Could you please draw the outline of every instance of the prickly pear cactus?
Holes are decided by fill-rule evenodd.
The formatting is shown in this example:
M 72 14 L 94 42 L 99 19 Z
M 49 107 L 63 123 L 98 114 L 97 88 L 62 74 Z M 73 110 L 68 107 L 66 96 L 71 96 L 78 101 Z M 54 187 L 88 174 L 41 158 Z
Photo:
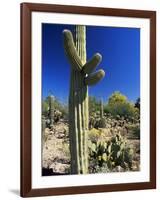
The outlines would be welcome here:
M 80 173 L 84 174 L 88 173 L 88 147 L 87 143 L 88 141 L 87 137 L 89 112 L 88 111 L 88 86 L 93 85 L 97 83 L 104 77 L 105 73 L 103 70 L 99 70 L 93 73 L 94 70 L 101 60 L 101 55 L 97 53 L 93 57 L 93 58 L 86 63 L 86 27 L 78 24 L 75 28 L 75 42 L 73 39 L 72 33 L 68 30 L 63 30 L 64 38 L 64 48 L 69 61 L 71 65 L 70 91 L 69 98 L 69 133 L 70 141 L 71 163 L 71 173 L 74 174 L 80 174 Z
M 120 166 L 126 171 L 130 169 L 131 171 L 132 167 L 133 157 L 135 153 L 135 149 L 132 148 L 127 145 L 126 140 L 125 138 L 121 137 L 121 135 L 119 134 L 115 134 L 117 135 L 111 138 L 111 139 L 107 141 L 103 140 L 91 141 L 89 143 L 89 153 L 90 161 L 94 162 L 93 161 L 93 160 L 98 161 L 98 166 L 101 167 L 105 164 L 107 164 L 107 168 L 111 171 L 117 167 Z

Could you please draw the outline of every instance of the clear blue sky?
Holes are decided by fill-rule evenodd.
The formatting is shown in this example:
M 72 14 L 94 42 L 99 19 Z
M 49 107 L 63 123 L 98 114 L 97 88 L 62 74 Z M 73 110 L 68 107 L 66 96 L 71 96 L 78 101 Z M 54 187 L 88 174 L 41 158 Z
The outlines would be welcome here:
M 104 79 L 96 85 L 89 88 L 89 95 L 95 96 L 99 98 L 102 97 L 106 101 L 111 94 L 115 91 L 119 91 L 128 97 L 129 100 L 134 101 L 140 96 L 140 29 L 136 28 L 105 27 L 95 26 L 87 26 L 86 31 L 87 53 L 87 59 L 90 59 L 94 53 L 99 52 L 102 56 L 102 62 L 98 68 L 102 68 L 107 73 Z M 63 38 L 62 31 L 65 29 L 69 29 L 73 31 L 74 26 L 70 25 L 48 24 L 43 24 L 42 27 L 42 92 L 43 98 L 49 95 L 49 91 L 52 91 L 54 96 L 56 96 L 59 100 L 63 102 L 67 102 L 68 98 L 69 88 L 70 70 L 70 66 L 64 52 L 63 45 Z

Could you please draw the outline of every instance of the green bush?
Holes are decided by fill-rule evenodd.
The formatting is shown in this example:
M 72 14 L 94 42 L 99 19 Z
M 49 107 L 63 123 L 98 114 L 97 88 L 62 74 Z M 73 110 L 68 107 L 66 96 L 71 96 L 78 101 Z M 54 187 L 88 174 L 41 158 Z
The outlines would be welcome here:
M 91 115 L 95 114 L 94 115 L 98 112 L 100 112 L 100 107 L 99 102 L 96 97 L 92 96 L 89 96 L 89 114 Z
M 126 127 L 128 130 L 128 132 L 139 139 L 140 137 L 140 124 L 138 123 L 134 124 L 130 124 L 126 125 Z
M 42 100 L 42 115 L 46 117 L 47 117 L 48 113 L 49 107 L 48 103 L 44 100 Z
M 131 120 L 135 119 L 139 117 L 139 112 L 138 107 L 137 109 L 133 103 L 128 101 L 126 96 L 123 95 L 119 92 L 115 92 L 109 97 L 108 102 L 105 107 L 104 111 L 107 113 L 109 113 L 115 118 L 116 118 L 118 114 L 118 116 L 128 118 L 130 120 Z
M 61 112 L 63 117 L 68 117 L 68 107 L 67 105 L 62 103 L 55 97 L 52 98 L 53 103 L 52 101 L 54 109 Z M 42 100 L 42 114 L 46 117 L 48 116 L 49 110 L 49 104 L 51 96 L 50 96 L 46 97 L 46 98 Z
M 94 128 L 92 128 L 92 129 L 88 131 L 88 137 L 90 142 L 95 142 L 96 143 L 102 135 L 102 131 Z

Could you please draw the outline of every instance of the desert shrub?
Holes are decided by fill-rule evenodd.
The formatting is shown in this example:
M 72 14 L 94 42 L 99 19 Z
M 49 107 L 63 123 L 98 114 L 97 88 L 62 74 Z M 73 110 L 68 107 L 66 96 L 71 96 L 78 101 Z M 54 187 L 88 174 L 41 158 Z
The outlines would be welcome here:
M 97 160 L 92 160 L 92 162 L 90 162 L 89 168 L 89 172 L 92 173 L 105 173 L 110 172 L 112 171 L 108 168 L 107 163 L 103 163 L 103 165 L 101 166 L 99 166 Z
M 96 97 L 92 96 L 89 96 L 89 114 L 92 115 L 98 112 L 100 112 L 100 109 L 99 102 Z
M 127 97 L 119 92 L 120 91 L 117 91 L 115 92 L 109 97 L 108 102 L 111 106 L 112 103 L 113 105 L 117 103 L 122 103 L 127 102 Z
M 113 171 L 113 169 L 117 167 L 118 166 L 122 167 L 125 170 L 131 170 L 132 168 L 132 163 L 134 152 L 134 150 L 127 145 L 125 139 L 120 136 L 122 135 L 118 134 L 117 135 L 111 138 L 110 140 L 106 141 L 98 140 L 97 142 L 93 142 L 89 141 L 89 155 L 91 166 L 91 173 L 93 173 L 99 168 L 104 168 L 104 164 L 106 166 L 106 170 Z M 93 166 L 93 163 L 95 163 L 95 166 Z
M 99 127 L 97 128 L 106 128 L 106 121 L 105 117 L 104 117 L 100 119 L 99 122 Z
M 137 137 L 140 138 L 140 125 L 138 124 L 136 124 L 133 130 L 133 134 Z
M 101 137 L 102 133 L 101 130 L 97 130 L 99 129 L 92 128 L 92 129 L 88 131 L 88 137 L 91 142 L 97 142 L 97 140 Z
M 126 125 L 126 127 L 128 130 L 128 132 L 139 139 L 140 137 L 140 124 L 138 123 L 134 124 L 130 124 Z
M 48 116 L 49 105 L 48 104 L 45 100 L 42 100 L 42 115 L 46 117 Z
M 109 97 L 108 102 L 105 107 L 105 111 L 106 113 L 110 113 L 114 118 L 117 118 L 117 116 L 121 117 L 125 117 L 126 119 L 128 118 L 129 120 L 133 120 L 134 118 L 138 118 L 139 114 L 138 116 L 139 111 L 138 108 L 137 109 L 133 103 L 128 101 L 126 96 L 122 95 L 120 92 L 116 92 L 114 93 Z
M 46 98 L 42 100 L 42 114 L 47 117 L 49 112 L 49 103 L 51 100 L 54 108 L 54 109 L 62 113 L 62 117 L 66 117 L 67 119 L 68 115 L 68 106 L 66 104 L 62 103 L 54 96 L 50 96 L 46 97 Z
M 136 110 L 134 106 L 130 103 L 129 102 L 125 102 L 123 103 L 117 103 L 114 105 L 109 105 L 109 109 L 108 107 L 109 112 L 113 115 L 111 116 L 114 116 L 116 119 L 117 115 L 121 116 L 125 116 L 127 118 L 131 120 L 134 118 L 132 117 L 136 117 Z
M 97 129 L 100 128 L 106 128 L 106 118 L 104 117 L 102 118 L 100 118 L 94 119 L 94 125 L 93 123 L 94 126 L 93 127 Z
M 89 121 L 89 129 L 91 129 L 95 127 L 96 122 L 96 118 L 92 116 L 90 116 Z

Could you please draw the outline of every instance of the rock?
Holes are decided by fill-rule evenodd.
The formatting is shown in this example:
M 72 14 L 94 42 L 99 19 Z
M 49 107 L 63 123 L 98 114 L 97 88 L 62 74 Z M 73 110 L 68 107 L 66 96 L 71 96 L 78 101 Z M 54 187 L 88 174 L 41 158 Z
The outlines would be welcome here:
M 68 137 L 68 134 L 69 128 L 67 124 L 62 122 L 57 122 L 59 123 L 55 124 L 54 128 L 55 130 L 55 136 L 60 139 L 63 138 Z
M 111 128 L 111 126 L 108 122 L 106 125 L 106 128 Z
M 112 135 L 110 129 L 109 128 L 105 128 L 103 131 L 106 136 L 111 136 Z
M 113 170 L 113 172 L 124 172 L 125 171 L 124 168 L 123 168 L 120 166 L 116 166 Z
M 69 173 L 70 165 L 68 164 L 64 164 L 56 162 L 53 163 L 48 167 L 53 170 L 53 173 L 63 173 L 61 174 Z
M 51 131 L 48 129 L 47 128 L 45 134 L 46 132 L 47 137 L 45 137 L 44 146 L 43 144 L 42 158 L 43 162 L 42 163 L 42 167 L 46 169 L 48 168 L 49 169 L 52 165 L 54 166 L 54 171 L 52 172 L 56 173 L 63 173 L 64 171 L 64 170 L 60 164 L 67 164 L 63 166 L 67 170 L 68 166 L 70 166 L 70 158 L 69 145 L 69 141 L 67 140 L 68 130 L 68 125 L 67 125 L 62 122 L 58 122 L 54 127 L 55 132 L 53 135 L 53 131 Z M 58 172 L 58 171 L 58 167 L 59 165 L 60 171 Z M 54 164 L 54 163 L 56 163 L 55 167 Z M 57 163 L 61 163 L 58 165 Z
M 54 131 L 50 131 L 50 135 L 53 135 L 54 133 Z
M 135 161 L 132 161 L 132 171 L 139 171 L 140 169 L 139 162 Z

